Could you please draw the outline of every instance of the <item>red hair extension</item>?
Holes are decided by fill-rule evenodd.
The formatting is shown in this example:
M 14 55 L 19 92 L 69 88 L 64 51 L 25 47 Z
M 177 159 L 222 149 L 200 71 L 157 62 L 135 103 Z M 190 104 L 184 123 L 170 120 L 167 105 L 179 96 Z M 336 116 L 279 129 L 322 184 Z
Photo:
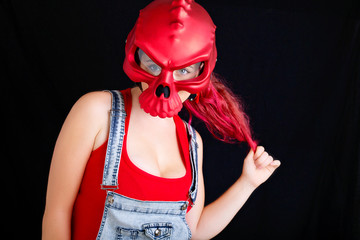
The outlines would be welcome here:
M 251 137 L 251 131 L 247 115 L 244 113 L 242 104 L 240 99 L 234 95 L 232 91 L 220 80 L 219 76 L 212 73 L 210 79 L 211 81 L 208 88 L 200 93 L 198 101 L 185 101 L 184 105 L 190 114 L 190 118 L 189 122 L 191 122 L 192 115 L 202 120 L 215 138 L 228 143 L 233 143 L 246 141 L 253 151 L 255 152 L 257 144 Z

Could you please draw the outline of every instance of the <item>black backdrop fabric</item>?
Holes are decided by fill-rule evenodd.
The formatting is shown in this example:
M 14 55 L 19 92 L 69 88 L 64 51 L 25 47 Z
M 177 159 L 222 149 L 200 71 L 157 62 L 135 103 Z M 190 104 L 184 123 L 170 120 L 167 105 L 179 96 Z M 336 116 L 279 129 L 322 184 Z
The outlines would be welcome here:
M 327 239 L 360 239 L 360 132 L 359 127 L 360 91 L 360 17 L 359 2 L 355 0 L 329 2 L 311 1 L 211 1 L 199 0 L 212 17 L 217 27 L 217 36 L 218 59 L 215 71 L 224 77 L 236 94 L 240 95 L 245 103 L 255 137 L 268 151 L 282 161 L 282 165 L 270 179 L 256 190 L 230 224 L 216 239 Z M 1 96 L 4 139 L 2 161 L 7 164 L 3 168 L 3 182 L 6 187 L 5 204 L 3 208 L 10 217 L 7 223 L 18 228 L 12 234 L 40 237 L 48 174 L 53 148 L 62 124 L 72 106 L 78 98 L 87 92 L 106 89 L 125 89 L 134 85 L 122 71 L 125 39 L 135 22 L 140 9 L 147 5 L 150 1 L 99 1 L 95 0 L 79 1 L 34 1 L 4 0 L 0 7 L 1 30 L 2 92 Z M 206 203 L 212 202 L 225 191 L 240 175 L 243 160 L 249 148 L 244 144 L 236 145 L 225 144 L 214 139 L 201 122 L 195 120 L 195 128 L 201 133 L 204 143 L 204 175 L 206 187 Z

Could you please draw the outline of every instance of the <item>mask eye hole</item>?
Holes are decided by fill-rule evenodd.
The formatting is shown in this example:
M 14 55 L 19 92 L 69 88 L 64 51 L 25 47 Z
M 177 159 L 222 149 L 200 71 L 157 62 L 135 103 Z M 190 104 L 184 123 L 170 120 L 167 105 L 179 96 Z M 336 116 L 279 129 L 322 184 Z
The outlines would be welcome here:
M 187 80 L 195 78 L 201 74 L 204 64 L 203 62 L 199 62 L 194 64 L 193 64 L 184 68 L 176 70 L 173 72 L 173 76 L 176 81 L 180 81 Z
M 155 63 L 143 50 L 139 49 L 138 49 L 136 54 L 138 58 L 136 60 L 141 68 L 147 72 L 154 76 L 157 76 L 161 74 L 162 68 Z

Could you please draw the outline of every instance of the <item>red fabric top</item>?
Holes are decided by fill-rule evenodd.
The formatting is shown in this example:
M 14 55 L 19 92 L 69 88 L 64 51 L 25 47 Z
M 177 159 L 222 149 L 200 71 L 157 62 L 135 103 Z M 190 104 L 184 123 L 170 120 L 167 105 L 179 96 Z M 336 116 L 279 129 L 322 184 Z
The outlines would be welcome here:
M 131 89 L 121 91 L 124 97 L 125 104 L 125 108 L 127 115 L 125 123 L 125 134 L 118 178 L 119 188 L 115 192 L 128 197 L 140 200 L 159 201 L 184 201 L 188 200 L 188 194 L 192 178 L 189 154 L 189 145 L 185 126 L 179 116 L 174 116 L 174 121 L 176 126 L 177 138 L 180 150 L 186 169 L 186 175 L 180 178 L 163 178 L 152 175 L 142 170 L 132 163 L 128 156 L 126 146 L 128 128 L 131 110 Z M 106 191 L 99 188 L 102 181 L 103 171 L 107 145 L 107 140 L 102 145 L 92 152 L 85 169 L 83 177 L 73 209 L 72 222 L 72 239 L 78 240 L 81 239 L 96 239 L 103 213 L 106 195 Z M 190 203 L 188 209 L 190 211 Z

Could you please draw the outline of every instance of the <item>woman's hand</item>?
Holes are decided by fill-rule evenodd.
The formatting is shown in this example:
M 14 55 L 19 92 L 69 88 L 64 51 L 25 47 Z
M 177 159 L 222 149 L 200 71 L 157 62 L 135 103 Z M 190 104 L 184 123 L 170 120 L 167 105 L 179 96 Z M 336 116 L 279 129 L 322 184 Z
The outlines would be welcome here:
M 205 197 L 202 166 L 202 140 L 199 145 L 199 188 L 197 202 L 190 211 L 186 214 L 186 218 L 192 232 L 192 239 L 210 239 L 214 237 L 225 228 L 245 203 L 254 190 L 262 183 L 266 181 L 280 164 L 280 161 L 275 160 L 266 153 L 263 147 L 258 147 L 255 153 L 251 150 L 250 152 L 244 161 L 243 172 L 240 178 L 223 194 L 216 200 L 204 207 L 204 195 Z M 199 134 L 197 139 L 201 139 Z
M 262 146 L 258 146 L 255 153 L 251 149 L 244 161 L 242 174 L 240 178 L 246 181 L 252 186 L 256 188 L 268 179 L 272 174 L 281 164 L 279 160 L 274 160 L 273 157 L 268 154 Z

